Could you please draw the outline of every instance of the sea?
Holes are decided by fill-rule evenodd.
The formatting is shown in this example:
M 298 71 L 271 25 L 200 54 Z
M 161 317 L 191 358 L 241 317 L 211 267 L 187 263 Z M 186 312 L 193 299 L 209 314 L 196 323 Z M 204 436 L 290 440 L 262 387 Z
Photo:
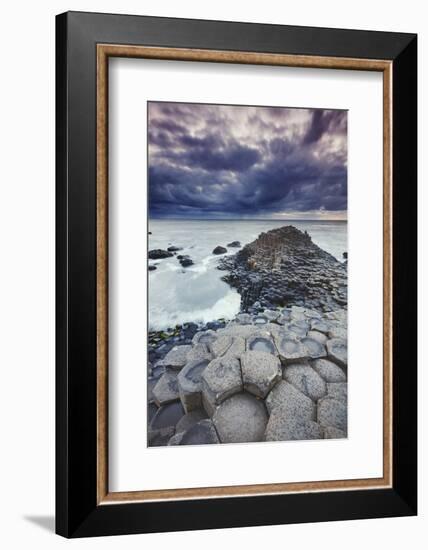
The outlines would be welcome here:
M 216 246 L 224 246 L 233 241 L 240 241 L 242 246 L 255 240 L 260 233 L 287 225 L 292 225 L 302 231 L 307 231 L 316 244 L 343 262 L 343 253 L 347 251 L 347 221 L 269 220 L 195 220 L 150 219 L 149 224 L 149 249 L 164 249 L 172 245 L 184 248 L 178 254 L 189 255 L 195 264 L 183 269 L 176 257 L 159 260 L 150 260 L 149 264 L 155 264 L 157 269 L 148 273 L 149 320 L 149 330 L 154 331 L 163 330 L 188 322 L 205 323 L 222 318 L 231 319 L 240 311 L 240 295 L 220 278 L 224 273 L 216 268 L 220 257 L 211 253 Z M 228 248 L 227 254 L 234 254 L 240 249 Z

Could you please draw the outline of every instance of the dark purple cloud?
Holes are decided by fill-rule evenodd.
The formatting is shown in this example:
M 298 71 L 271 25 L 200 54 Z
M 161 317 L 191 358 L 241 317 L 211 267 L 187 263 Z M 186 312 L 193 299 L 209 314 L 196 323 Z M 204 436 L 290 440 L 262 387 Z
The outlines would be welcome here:
M 347 206 L 347 115 L 345 111 L 210 105 L 150 102 L 148 130 L 149 150 L 149 213 L 153 217 L 273 217 L 307 215 L 322 217 L 328 212 L 338 215 L 345 215 Z

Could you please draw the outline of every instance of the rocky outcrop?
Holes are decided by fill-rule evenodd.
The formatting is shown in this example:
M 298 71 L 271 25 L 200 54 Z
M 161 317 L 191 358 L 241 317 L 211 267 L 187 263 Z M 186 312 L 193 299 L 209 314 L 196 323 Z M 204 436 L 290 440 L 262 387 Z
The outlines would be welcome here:
M 310 439 L 334 439 L 347 437 L 347 311 L 342 309 L 322 314 L 312 309 L 294 306 L 239 314 L 225 326 L 220 325 L 215 329 L 205 328 L 194 333 L 190 344 L 176 345 L 150 366 L 148 382 L 149 418 L 149 446 L 230 443 L 260 441 L 276 441 Z
M 227 247 L 238 248 L 242 247 L 241 246 L 241 245 L 240 241 L 232 241 L 232 242 L 227 244 Z
M 342 263 L 316 245 L 307 232 L 302 232 L 292 226 L 285 226 L 260 234 L 257 239 L 232 256 L 225 257 L 220 262 L 218 268 L 228 272 L 221 278 L 237 290 L 241 296 L 241 309 L 248 312 L 258 301 L 262 307 L 299 305 L 323 311 L 331 311 L 347 306 L 347 263 Z

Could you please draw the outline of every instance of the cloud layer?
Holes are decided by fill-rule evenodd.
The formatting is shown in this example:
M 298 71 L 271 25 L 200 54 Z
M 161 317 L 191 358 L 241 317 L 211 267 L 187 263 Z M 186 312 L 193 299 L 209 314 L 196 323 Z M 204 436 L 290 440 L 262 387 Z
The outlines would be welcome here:
M 148 110 L 149 176 L 149 212 L 151 217 L 222 218 L 290 218 L 346 218 L 347 199 L 347 111 L 312 109 L 291 109 L 279 107 L 257 107 L 149 102 Z

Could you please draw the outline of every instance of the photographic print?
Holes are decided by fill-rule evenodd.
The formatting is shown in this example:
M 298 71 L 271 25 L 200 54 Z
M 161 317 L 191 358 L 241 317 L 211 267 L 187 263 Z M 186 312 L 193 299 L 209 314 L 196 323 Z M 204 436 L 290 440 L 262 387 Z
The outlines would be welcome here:
M 148 446 L 171 446 L 347 438 L 347 110 L 163 102 L 149 101 L 148 106 L 148 392 Z

